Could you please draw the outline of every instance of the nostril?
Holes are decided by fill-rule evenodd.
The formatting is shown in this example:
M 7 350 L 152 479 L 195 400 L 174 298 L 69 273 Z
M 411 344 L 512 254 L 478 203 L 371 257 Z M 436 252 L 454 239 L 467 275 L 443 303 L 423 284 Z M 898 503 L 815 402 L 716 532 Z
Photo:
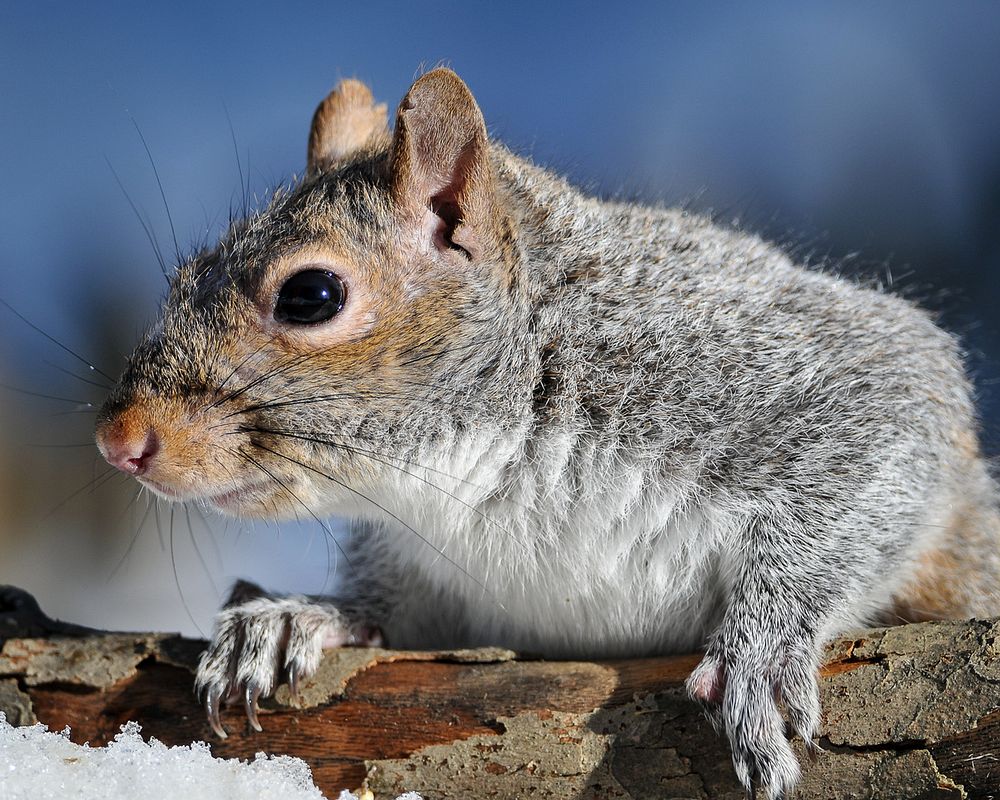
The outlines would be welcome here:
M 142 445 L 139 455 L 127 458 L 128 471 L 135 475 L 140 475 L 147 471 L 150 462 L 159 450 L 159 441 L 154 430 L 150 428 Z
M 154 430 L 150 428 L 143 437 L 132 437 L 124 436 L 118 432 L 99 434 L 98 441 L 107 461 L 113 466 L 122 471 L 135 476 L 141 475 L 148 471 L 151 462 L 158 452 L 160 448 L 159 440 Z

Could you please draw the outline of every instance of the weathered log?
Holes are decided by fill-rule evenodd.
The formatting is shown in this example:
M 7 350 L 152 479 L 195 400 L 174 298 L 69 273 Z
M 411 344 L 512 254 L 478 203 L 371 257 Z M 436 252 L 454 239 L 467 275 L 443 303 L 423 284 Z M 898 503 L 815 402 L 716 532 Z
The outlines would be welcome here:
M 725 743 L 685 695 L 681 684 L 699 656 L 594 662 L 556 662 L 522 659 L 503 649 L 429 653 L 365 649 L 330 651 L 317 675 L 303 684 L 299 706 L 292 707 L 286 686 L 261 707 L 262 734 L 249 731 L 238 705 L 223 715 L 231 736 L 215 740 L 192 693 L 192 671 L 203 642 L 162 634 L 93 634 L 8 639 L 0 652 L 0 707 L 15 724 L 43 722 L 53 729 L 71 726 L 73 741 L 104 745 L 127 719 L 140 722 L 144 733 L 172 745 L 208 740 L 217 756 L 251 758 L 258 751 L 296 755 L 311 765 L 317 785 L 332 798 L 342 789 L 367 785 L 380 798 L 415 789 L 429 800 L 441 798 L 742 798 Z M 796 742 L 805 772 L 797 798 L 1000 798 L 1000 620 L 922 624 L 866 631 L 831 644 L 821 680 L 824 715 L 820 756 L 811 763 Z

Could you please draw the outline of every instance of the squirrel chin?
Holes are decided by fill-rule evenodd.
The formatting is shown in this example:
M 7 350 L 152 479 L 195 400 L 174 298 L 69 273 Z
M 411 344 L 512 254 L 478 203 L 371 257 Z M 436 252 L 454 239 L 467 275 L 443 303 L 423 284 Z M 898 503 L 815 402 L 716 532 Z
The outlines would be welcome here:
M 200 502 L 208 505 L 221 512 L 234 515 L 243 507 L 263 505 L 273 492 L 272 481 L 259 481 L 242 485 L 214 494 L 199 492 L 184 492 L 146 477 L 138 478 L 139 482 L 158 496 L 173 502 Z

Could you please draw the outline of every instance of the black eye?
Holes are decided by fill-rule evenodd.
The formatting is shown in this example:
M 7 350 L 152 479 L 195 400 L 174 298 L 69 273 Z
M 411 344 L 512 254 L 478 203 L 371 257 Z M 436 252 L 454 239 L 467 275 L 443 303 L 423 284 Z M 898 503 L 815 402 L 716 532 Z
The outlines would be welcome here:
M 346 288 L 342 280 L 334 273 L 326 270 L 306 270 L 293 275 L 281 287 L 273 315 L 277 322 L 308 325 L 324 322 L 336 315 L 343 307 L 346 297 Z

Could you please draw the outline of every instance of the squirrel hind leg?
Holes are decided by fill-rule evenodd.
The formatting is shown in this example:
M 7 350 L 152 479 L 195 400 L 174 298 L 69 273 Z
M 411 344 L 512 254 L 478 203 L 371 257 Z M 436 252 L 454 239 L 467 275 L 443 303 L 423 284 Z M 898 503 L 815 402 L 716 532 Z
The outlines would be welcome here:
M 978 502 L 971 499 L 957 504 L 937 542 L 918 556 L 912 578 L 894 595 L 891 606 L 883 621 L 889 624 L 975 617 L 990 617 L 1000 615 L 1000 515 L 991 501 Z

